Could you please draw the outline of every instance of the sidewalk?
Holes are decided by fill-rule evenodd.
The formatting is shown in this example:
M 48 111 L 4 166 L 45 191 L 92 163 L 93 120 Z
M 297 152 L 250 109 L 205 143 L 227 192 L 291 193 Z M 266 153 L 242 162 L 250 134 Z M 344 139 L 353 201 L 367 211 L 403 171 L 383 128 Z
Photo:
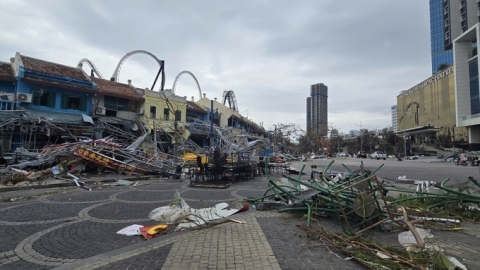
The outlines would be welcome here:
M 247 222 L 243 224 L 230 222 L 203 229 L 170 233 L 147 241 L 137 235 L 129 237 L 115 234 L 118 230 L 132 224 L 153 225 L 157 223 L 147 218 L 149 211 L 157 207 L 170 204 L 174 193 L 178 191 L 191 207 L 197 208 L 208 207 L 220 202 L 226 202 L 233 206 L 246 197 L 260 197 L 266 189 L 266 178 L 260 177 L 236 183 L 226 189 L 192 188 L 185 182 L 170 179 L 156 180 L 144 180 L 138 187 L 126 186 L 107 187 L 90 191 L 79 188 L 65 188 L 46 190 L 31 190 L 30 199 L 0 204 L 0 236 L 3 240 L 0 246 L 0 269 L 196 269 L 365 269 L 353 260 L 345 260 L 345 255 L 319 239 L 315 238 L 295 225 L 306 223 L 304 216 L 291 213 L 282 214 L 275 211 L 258 211 L 252 208 L 248 211 L 230 217 Z M 479 243 L 480 231 L 477 224 L 463 223 L 464 232 L 434 231 L 435 238 L 428 240 L 454 255 L 471 269 L 480 269 L 480 262 L 474 261 L 479 252 L 474 248 Z M 384 244 L 399 245 L 396 233 L 388 233 L 375 229 L 364 232 L 364 237 L 374 237 Z M 329 231 L 341 233 L 342 229 L 337 220 L 328 218 L 317 218 L 314 226 L 322 226 Z M 8 194 L 20 194 L 26 191 L 13 191 Z

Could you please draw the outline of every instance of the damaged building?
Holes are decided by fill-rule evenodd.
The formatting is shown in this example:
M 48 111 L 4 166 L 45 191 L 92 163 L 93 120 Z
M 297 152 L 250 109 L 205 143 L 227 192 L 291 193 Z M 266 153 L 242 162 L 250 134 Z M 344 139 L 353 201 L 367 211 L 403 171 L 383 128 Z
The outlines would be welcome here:
M 175 160 L 186 152 L 207 152 L 216 147 L 225 150 L 248 145 L 248 141 L 268 137 L 265 129 L 239 113 L 233 91 L 229 92 L 223 103 L 208 99 L 205 94 L 196 102 L 175 94 L 173 90 L 162 88 L 158 91 L 135 87 L 130 79 L 125 83 L 104 79 L 91 63 L 84 59 L 75 67 L 51 62 L 16 53 L 9 63 L 0 61 L 0 152 L 4 164 L 18 164 L 23 160 L 28 160 L 38 156 L 59 155 L 75 155 L 89 161 L 122 171 L 138 171 L 142 173 L 175 169 Z M 83 70 L 82 64 L 85 60 L 93 68 L 90 75 Z M 15 168 L 20 169 L 32 165 L 28 162 Z M 47 149 L 57 146 L 57 150 Z M 163 162 L 172 159 L 173 163 Z M 242 139 L 236 139 L 241 134 Z

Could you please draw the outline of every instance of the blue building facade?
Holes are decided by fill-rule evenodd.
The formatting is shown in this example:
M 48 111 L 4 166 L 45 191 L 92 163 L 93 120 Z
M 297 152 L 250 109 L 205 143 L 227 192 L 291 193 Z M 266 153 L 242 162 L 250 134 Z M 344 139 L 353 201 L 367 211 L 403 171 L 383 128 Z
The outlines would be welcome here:
M 114 117 L 93 111 L 93 105 L 104 104 L 108 98 L 115 98 L 144 103 L 143 91 L 135 88 L 133 86 L 90 77 L 80 68 L 50 62 L 26 56 L 16 53 L 15 57 L 11 59 L 11 63 L 0 62 L 0 122 L 3 128 L 0 134 L 0 154 L 17 152 L 18 148 L 33 149 L 40 149 L 47 145 L 69 142 L 92 137 L 98 130 L 98 122 L 100 115 L 107 121 L 114 122 L 112 128 L 117 127 L 124 128 L 136 121 L 131 115 L 137 116 L 137 111 L 132 112 L 119 110 Z
M 432 70 L 432 74 L 436 74 L 439 70 L 439 66 L 443 64 L 449 65 L 453 65 L 453 53 L 450 38 L 451 40 L 451 36 L 446 35 L 450 35 L 449 26 L 450 19 L 449 16 L 450 12 L 449 1 L 444 2 L 444 0 L 430 0 L 429 4 L 430 6 L 430 27 Z
M 97 87 L 89 77 L 80 69 L 61 65 L 21 55 L 17 53 L 14 64 L 16 85 L 15 92 L 15 103 L 17 109 L 64 113 L 82 115 L 91 113 L 92 96 L 96 91 Z
M 15 89 L 15 85 L 16 85 L 11 64 L 9 63 L 0 62 L 0 110 L 13 110 L 14 106 Z

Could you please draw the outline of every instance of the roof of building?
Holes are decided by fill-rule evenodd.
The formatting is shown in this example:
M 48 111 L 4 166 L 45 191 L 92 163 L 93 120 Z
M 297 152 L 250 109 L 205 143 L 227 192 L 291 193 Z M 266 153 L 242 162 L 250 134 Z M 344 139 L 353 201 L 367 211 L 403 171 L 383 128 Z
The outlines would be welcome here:
M 21 80 L 24 81 L 42 85 L 43 86 L 51 86 L 66 89 L 68 89 L 80 91 L 92 93 L 96 93 L 96 90 L 90 87 L 79 86 L 79 85 L 71 83 L 64 82 L 60 82 L 53 80 L 43 79 L 34 77 L 26 76 Z
M 130 85 L 103 79 L 91 77 L 91 78 L 98 88 L 98 92 L 103 95 L 113 96 L 115 97 L 126 98 L 135 100 L 144 101 L 145 100 L 144 95 L 144 90 L 134 87 Z
M 13 81 L 14 81 L 14 76 L 11 64 L 10 63 L 0 62 L 0 79 L 4 80 Z
M 196 102 L 191 101 L 187 101 L 187 111 L 192 111 L 194 112 L 206 114 L 207 112 L 207 111 L 195 103 Z
M 72 78 L 73 79 L 85 81 L 89 81 L 88 77 L 85 74 L 82 69 L 42 60 L 22 55 L 21 54 L 21 58 L 23 65 L 26 70 L 30 70 L 43 73 L 48 74 L 59 76 Z

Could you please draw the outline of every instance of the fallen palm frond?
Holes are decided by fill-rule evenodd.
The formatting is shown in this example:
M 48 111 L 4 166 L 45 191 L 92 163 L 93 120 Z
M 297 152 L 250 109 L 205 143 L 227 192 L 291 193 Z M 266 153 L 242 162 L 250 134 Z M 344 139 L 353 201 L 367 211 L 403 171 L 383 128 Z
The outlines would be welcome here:
M 302 224 L 296 225 L 305 230 L 311 234 L 320 238 L 339 250 L 349 257 L 358 261 L 358 262 L 371 269 L 406 269 L 410 268 L 417 269 L 446 269 L 442 260 L 443 254 L 435 250 L 423 250 L 416 252 L 409 252 L 402 246 L 397 247 L 380 244 L 375 238 L 367 239 L 363 238 L 358 235 L 353 236 L 349 235 L 341 235 L 328 231 L 321 227 L 319 228 L 308 227 Z

